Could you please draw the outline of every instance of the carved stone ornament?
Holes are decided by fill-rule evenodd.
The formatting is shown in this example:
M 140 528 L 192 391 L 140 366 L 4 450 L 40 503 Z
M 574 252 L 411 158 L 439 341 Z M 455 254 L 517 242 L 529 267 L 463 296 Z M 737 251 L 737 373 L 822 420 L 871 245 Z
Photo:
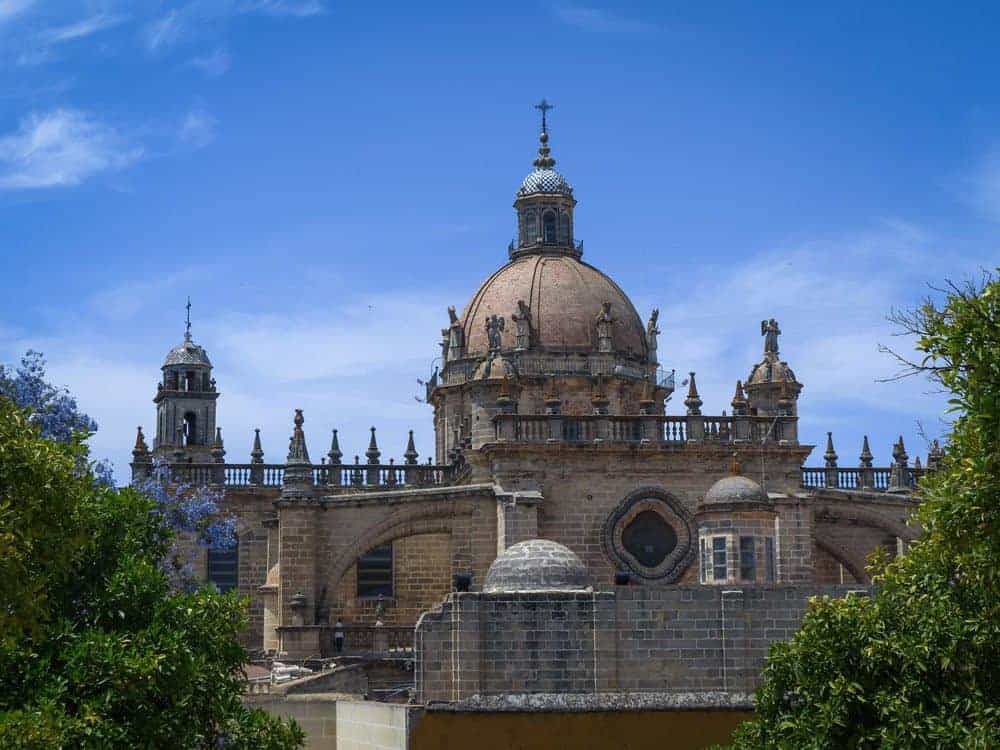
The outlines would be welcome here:
M 697 534 L 692 516 L 680 501 L 661 487 L 642 487 L 629 494 L 608 517 L 602 529 L 602 545 L 606 554 L 618 570 L 627 570 L 642 579 L 667 583 L 676 582 L 695 559 Z

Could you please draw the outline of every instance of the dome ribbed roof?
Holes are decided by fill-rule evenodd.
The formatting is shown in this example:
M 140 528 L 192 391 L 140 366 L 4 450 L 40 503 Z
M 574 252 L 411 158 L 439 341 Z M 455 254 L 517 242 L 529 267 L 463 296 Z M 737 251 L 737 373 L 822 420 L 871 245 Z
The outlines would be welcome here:
M 170 350 L 166 356 L 163 367 L 175 365 L 194 365 L 199 366 L 212 367 L 211 363 L 207 354 L 203 347 L 199 346 L 189 339 L 187 339 Z
M 769 503 L 769 498 L 760 485 L 747 477 L 739 475 L 732 475 L 723 478 L 714 483 L 705 495 L 703 505 L 741 503 Z
M 512 545 L 494 560 L 487 574 L 483 590 L 487 593 L 496 592 L 546 590 L 581 590 L 589 588 L 589 576 L 586 568 L 576 554 L 562 544 L 546 539 L 534 539 Z
M 508 323 L 501 335 L 501 349 L 508 352 L 516 346 L 516 326 L 510 324 L 512 314 L 518 310 L 518 301 L 523 300 L 530 308 L 532 337 L 531 348 L 535 350 L 590 352 L 596 350 L 596 320 L 605 301 L 611 303 L 613 351 L 644 359 L 647 354 L 644 325 L 630 300 L 614 281 L 594 267 L 568 255 L 543 253 L 523 256 L 504 266 L 487 279 L 475 293 L 463 312 L 462 322 L 467 356 L 485 355 L 489 348 L 485 322 L 493 315 L 505 317 Z
M 563 175 L 551 168 L 536 168 L 524 178 L 517 192 L 518 197 L 536 193 L 553 193 L 572 197 L 574 191 Z

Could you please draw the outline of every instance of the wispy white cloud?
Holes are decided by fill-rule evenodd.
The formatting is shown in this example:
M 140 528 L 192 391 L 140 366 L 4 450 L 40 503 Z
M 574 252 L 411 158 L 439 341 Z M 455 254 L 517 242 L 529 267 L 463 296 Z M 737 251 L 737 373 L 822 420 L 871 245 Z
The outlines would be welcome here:
M 660 326 L 664 331 L 660 350 L 663 367 L 677 369 L 678 383 L 690 370 L 696 371 L 706 414 L 728 409 L 736 379 L 746 377 L 753 363 L 761 359 L 760 319 L 776 317 L 782 327 L 781 354 L 805 386 L 800 403 L 802 439 L 816 441 L 829 429 L 838 430 L 846 454 L 865 432 L 896 431 L 912 435 L 916 419 L 925 423 L 931 435 L 938 434 L 944 402 L 931 385 L 918 377 L 895 383 L 880 382 L 898 371 L 892 359 L 878 350 L 881 343 L 907 353 L 913 342 L 893 335 L 896 331 L 886 317 L 892 307 L 912 307 L 929 292 L 926 282 L 975 272 L 981 259 L 939 252 L 939 238 L 907 222 L 889 221 L 865 231 L 775 248 L 746 256 L 744 261 L 721 267 L 700 266 L 690 271 L 672 270 L 672 288 L 682 291 L 661 309 Z M 640 288 L 636 298 L 643 312 L 657 303 L 660 289 Z M 872 448 L 884 454 L 885 445 Z
M 214 140 L 216 135 L 217 121 L 214 117 L 202 110 L 193 110 L 186 115 L 179 126 L 177 134 L 178 140 L 184 145 L 195 148 L 202 148 L 208 145 Z
M 558 20 L 567 25 L 585 31 L 603 33 L 636 33 L 652 31 L 656 29 L 655 25 L 641 20 L 622 16 L 610 10 L 573 4 L 558 4 L 552 7 L 552 12 Z
M 230 54 L 222 48 L 218 48 L 205 55 L 193 57 L 187 64 L 188 67 L 192 67 L 200 70 L 210 77 L 219 77 L 225 74 L 229 70 L 232 60 Z
M 319 15 L 326 12 L 326 4 L 321 0 L 249 0 L 236 6 L 243 12 L 254 12 L 275 15 L 284 15 L 298 17 L 305 17 Z
M 175 8 L 164 15 L 146 24 L 143 30 L 142 37 L 148 51 L 155 53 L 176 43 L 180 38 L 185 27 L 183 13 Z
M 143 155 L 142 147 L 131 142 L 114 128 L 96 117 L 82 111 L 69 109 L 59 109 L 44 113 L 36 113 L 24 118 L 16 132 L 0 137 L 0 190 L 46 188 L 77 185 L 98 174 L 120 170 L 138 161 Z
M 73 23 L 51 28 L 44 32 L 43 37 L 51 43 L 62 43 L 87 37 L 120 24 L 125 20 L 124 16 L 107 13 L 99 13 Z
M 35 4 L 36 0 L 0 0 L 0 25 L 21 14 Z

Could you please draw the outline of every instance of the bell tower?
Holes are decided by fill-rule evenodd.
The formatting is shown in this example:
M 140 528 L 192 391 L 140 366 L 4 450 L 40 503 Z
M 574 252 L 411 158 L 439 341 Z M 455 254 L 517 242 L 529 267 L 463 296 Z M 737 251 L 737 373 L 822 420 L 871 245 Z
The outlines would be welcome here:
M 191 335 L 190 302 L 188 298 L 184 340 L 169 351 L 161 368 L 162 374 L 154 399 L 157 409 L 157 422 L 152 454 L 174 462 L 179 459 L 189 462 L 208 462 L 212 460 L 211 450 L 216 439 L 216 402 L 219 395 L 212 373 L 212 365 L 204 348 L 194 342 Z

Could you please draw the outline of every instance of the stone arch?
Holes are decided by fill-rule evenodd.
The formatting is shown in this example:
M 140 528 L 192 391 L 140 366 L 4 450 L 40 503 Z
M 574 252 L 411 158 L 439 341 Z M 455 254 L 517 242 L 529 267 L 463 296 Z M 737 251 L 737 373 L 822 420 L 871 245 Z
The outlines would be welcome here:
M 826 539 L 817 536 L 813 539 L 816 547 L 830 555 L 837 562 L 843 566 L 854 578 L 858 583 L 868 583 L 869 581 L 864 560 L 859 560 L 858 556 Z
M 877 512 L 857 507 L 837 507 L 830 505 L 823 505 L 816 510 L 815 515 L 816 520 L 846 521 L 874 527 L 886 532 L 907 542 L 912 542 L 919 537 L 920 531 L 917 527 L 908 525 Z
M 369 527 L 334 557 L 327 578 L 332 586 L 337 586 L 359 557 L 372 548 L 395 541 L 401 538 L 425 534 L 444 533 L 453 534 L 456 526 L 462 516 L 470 515 L 472 511 L 462 512 L 450 508 L 446 511 L 426 509 L 422 512 L 403 511 L 394 513 Z

